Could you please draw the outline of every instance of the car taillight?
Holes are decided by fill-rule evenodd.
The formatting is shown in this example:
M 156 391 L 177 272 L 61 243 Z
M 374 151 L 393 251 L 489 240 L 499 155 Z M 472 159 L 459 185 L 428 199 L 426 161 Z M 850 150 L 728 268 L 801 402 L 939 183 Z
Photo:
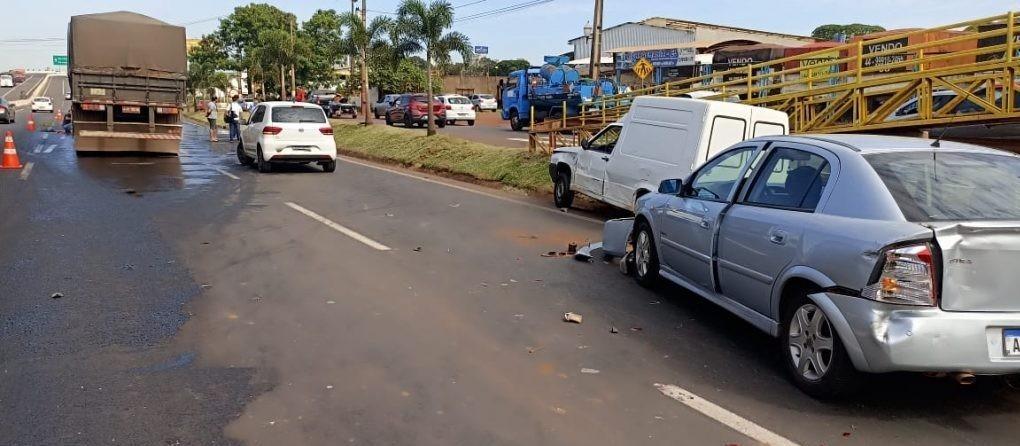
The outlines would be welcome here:
M 88 111 L 104 111 L 106 110 L 106 106 L 102 104 L 98 104 L 86 103 L 81 105 L 82 109 Z
M 937 302 L 937 296 L 938 290 L 936 276 L 937 268 L 930 243 L 921 244 L 892 248 L 885 251 L 877 278 L 860 292 L 863 297 L 881 302 L 896 304 L 928 306 L 935 306 Z
M 450 105 L 446 105 L 445 108 L 447 110 L 452 110 L 452 106 Z
M 326 126 L 327 127 L 322 127 L 318 130 L 324 135 L 332 135 L 334 134 L 333 129 L 332 127 Z
M 277 135 L 282 132 L 283 128 L 274 126 L 267 126 L 263 128 L 262 133 L 264 135 Z

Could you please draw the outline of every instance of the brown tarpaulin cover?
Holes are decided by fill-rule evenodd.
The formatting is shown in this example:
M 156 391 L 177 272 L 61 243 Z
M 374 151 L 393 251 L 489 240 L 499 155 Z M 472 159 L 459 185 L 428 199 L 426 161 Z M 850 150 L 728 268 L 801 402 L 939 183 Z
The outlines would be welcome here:
M 73 72 L 179 78 L 186 76 L 187 66 L 185 43 L 185 29 L 133 12 L 120 11 L 115 12 L 72 16 L 68 30 L 68 50 L 70 69 Z

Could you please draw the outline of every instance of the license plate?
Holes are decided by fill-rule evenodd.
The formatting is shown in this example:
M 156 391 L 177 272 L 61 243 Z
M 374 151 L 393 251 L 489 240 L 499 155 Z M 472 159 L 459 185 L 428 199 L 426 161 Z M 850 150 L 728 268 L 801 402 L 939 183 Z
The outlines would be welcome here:
M 1004 351 L 1006 356 L 1015 356 L 1020 357 L 1020 329 L 1003 329 L 1003 341 Z
M 292 146 L 291 149 L 295 151 L 311 151 L 313 147 L 307 146 Z

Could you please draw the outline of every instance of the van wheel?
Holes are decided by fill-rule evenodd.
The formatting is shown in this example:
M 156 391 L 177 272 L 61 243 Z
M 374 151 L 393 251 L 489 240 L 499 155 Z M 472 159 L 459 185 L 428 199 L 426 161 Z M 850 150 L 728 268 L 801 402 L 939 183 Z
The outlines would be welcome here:
M 638 225 L 634 238 L 634 264 L 635 278 L 638 283 L 645 287 L 652 287 L 659 281 L 659 263 L 653 235 L 650 227 L 646 222 L 642 221 Z
M 570 176 L 569 172 L 563 171 L 558 173 L 554 183 L 554 203 L 557 208 L 567 208 L 571 207 L 574 197 L 574 193 L 570 188 Z
M 796 386 L 810 396 L 821 399 L 830 399 L 848 396 L 860 389 L 861 375 L 854 367 L 836 331 L 823 311 L 806 296 L 797 296 L 796 300 L 785 307 L 782 320 L 782 333 L 779 352 Z
M 469 126 L 474 126 L 475 124 L 475 120 L 468 120 L 467 122 Z
M 254 160 L 244 152 L 243 143 L 239 140 L 237 148 L 237 156 L 239 163 L 245 166 L 250 166 Z
M 518 112 L 515 110 L 510 110 L 509 115 L 510 125 L 513 131 L 520 131 L 523 129 L 523 125 L 520 120 Z
M 260 173 L 268 173 L 272 172 L 272 164 L 264 159 L 263 152 L 261 146 L 257 146 L 257 167 Z

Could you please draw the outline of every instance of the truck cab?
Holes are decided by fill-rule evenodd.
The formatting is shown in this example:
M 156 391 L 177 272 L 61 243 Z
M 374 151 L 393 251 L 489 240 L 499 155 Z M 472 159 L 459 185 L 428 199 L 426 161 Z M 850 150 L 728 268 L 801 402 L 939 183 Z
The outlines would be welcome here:
M 628 113 L 618 122 L 607 126 L 579 146 L 556 149 L 550 159 L 549 172 L 554 185 L 554 204 L 561 208 L 571 207 L 575 192 L 623 209 L 633 210 L 636 200 L 644 194 L 656 190 L 661 181 L 671 178 L 684 178 L 698 166 L 720 151 L 744 140 L 760 136 L 788 134 L 788 116 L 783 112 L 760 107 L 711 100 L 644 96 L 636 98 Z
M 531 120 L 531 109 L 532 103 L 529 97 L 530 92 L 529 79 L 540 78 L 540 69 L 536 67 L 514 71 L 509 74 L 505 82 L 503 89 L 499 94 L 503 97 L 503 107 L 501 111 L 503 120 L 509 120 L 512 130 L 519 131 L 528 126 Z

